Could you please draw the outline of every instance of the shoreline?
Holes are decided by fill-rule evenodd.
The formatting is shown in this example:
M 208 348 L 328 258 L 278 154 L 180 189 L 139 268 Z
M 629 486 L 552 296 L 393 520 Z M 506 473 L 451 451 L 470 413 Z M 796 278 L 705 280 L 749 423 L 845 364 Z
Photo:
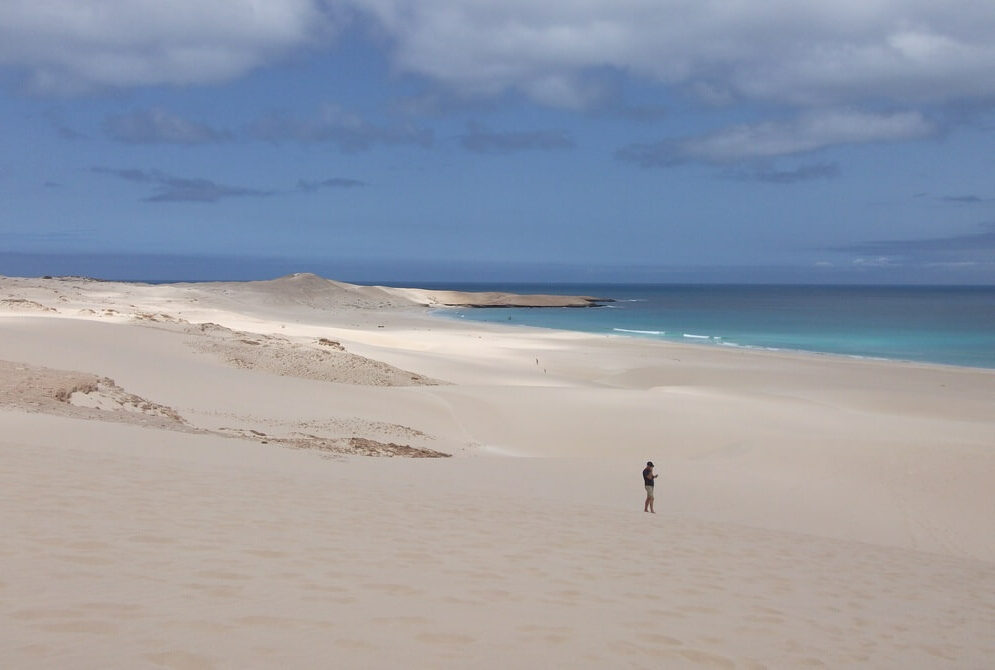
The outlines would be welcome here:
M 600 308 L 618 300 L 612 297 L 600 298 L 567 294 L 518 294 L 505 291 L 459 291 L 441 288 L 446 283 L 435 283 L 436 288 L 422 289 L 411 287 L 402 288 L 377 284 L 347 284 L 335 282 L 347 286 L 389 291 L 417 301 L 432 314 L 435 310 L 441 318 L 456 319 L 445 315 L 449 310 L 508 309 Z M 972 365 L 878 355 L 829 351 L 814 349 L 769 346 L 760 344 L 723 343 L 720 336 L 703 336 L 691 338 L 685 335 L 684 340 L 646 337 L 622 329 L 606 332 L 526 324 L 508 324 L 470 317 L 474 323 L 510 326 L 579 333 L 601 336 L 620 336 L 675 345 L 707 346 L 772 354 L 825 356 L 851 360 L 933 366 L 995 371 L 995 365 Z M 199 281 L 169 280 L 151 282 L 144 280 L 112 280 L 83 276 L 10 277 L 6 279 L 32 280 L 76 281 L 156 287 L 161 286 L 184 286 L 264 283 L 297 277 L 323 279 L 308 273 L 298 273 L 274 279 L 238 281 L 221 280 Z M 815 285 L 802 285 L 801 288 L 832 288 L 837 289 L 860 288 L 910 288 L 906 286 L 847 285 Z M 926 289 L 990 289 L 985 285 L 925 285 L 912 287 Z M 448 294 L 458 299 L 469 295 L 480 298 L 461 303 L 440 301 L 440 297 Z M 719 286 L 751 288 L 757 286 L 769 287 L 780 286 L 775 284 L 719 284 Z M 514 286 L 515 282 L 503 283 L 489 282 L 469 285 L 480 287 Z M 630 284 L 618 283 L 619 287 L 672 286 L 667 284 Z M 574 283 L 560 286 L 592 287 L 600 284 Z M 523 287 L 542 285 L 533 283 L 522 283 Z M 536 299 L 520 301 L 516 303 L 515 298 Z
M 467 321 L 479 325 L 492 325 L 498 328 L 521 329 L 579 334 L 593 337 L 614 338 L 622 338 L 654 343 L 675 348 L 691 347 L 733 352 L 738 351 L 773 356 L 825 357 L 834 359 L 914 366 L 933 367 L 943 369 L 961 369 L 967 371 L 987 372 L 995 374 L 995 367 L 962 365 L 930 361 L 851 354 L 800 349 L 765 347 L 757 345 L 725 345 L 715 342 L 682 341 L 640 336 L 636 334 L 621 332 L 600 332 L 541 326 L 517 323 L 506 323 L 484 320 L 467 319 Z M 458 317 L 445 315 L 446 309 L 459 309 L 459 307 L 432 307 L 429 314 L 433 317 L 451 321 L 459 321 Z

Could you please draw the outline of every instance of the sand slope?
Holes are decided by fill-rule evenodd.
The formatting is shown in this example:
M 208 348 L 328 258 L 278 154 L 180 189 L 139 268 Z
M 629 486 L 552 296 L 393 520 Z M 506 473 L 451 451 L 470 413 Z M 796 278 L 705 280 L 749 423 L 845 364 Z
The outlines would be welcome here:
M 141 286 L 79 280 L 0 279 L 0 515 L 7 531 L 0 547 L 0 648 L 9 667 L 508 667 L 986 667 L 995 651 L 995 418 L 995 374 L 988 371 L 665 345 L 629 339 L 457 323 L 428 317 L 386 289 L 343 285 L 303 275 L 252 284 Z M 658 515 L 644 514 L 638 471 L 648 457 L 660 467 Z

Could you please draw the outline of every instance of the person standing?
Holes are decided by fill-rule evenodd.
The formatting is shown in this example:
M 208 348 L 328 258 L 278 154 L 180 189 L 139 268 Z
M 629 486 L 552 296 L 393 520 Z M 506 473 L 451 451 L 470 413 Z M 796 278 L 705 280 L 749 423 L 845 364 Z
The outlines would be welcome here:
M 654 504 L 654 480 L 659 476 L 653 472 L 654 465 L 652 461 L 648 461 L 642 473 L 643 475 L 646 498 L 644 505 L 644 512 L 648 512 L 655 513 Z

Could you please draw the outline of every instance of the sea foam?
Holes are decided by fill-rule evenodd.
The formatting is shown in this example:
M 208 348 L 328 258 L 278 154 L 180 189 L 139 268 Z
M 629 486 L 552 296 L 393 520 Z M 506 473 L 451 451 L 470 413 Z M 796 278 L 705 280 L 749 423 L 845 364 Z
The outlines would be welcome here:
M 641 330 L 618 328 L 613 328 L 613 331 L 619 332 L 636 334 L 657 335 L 664 335 L 667 333 L 664 331 L 650 330 Z

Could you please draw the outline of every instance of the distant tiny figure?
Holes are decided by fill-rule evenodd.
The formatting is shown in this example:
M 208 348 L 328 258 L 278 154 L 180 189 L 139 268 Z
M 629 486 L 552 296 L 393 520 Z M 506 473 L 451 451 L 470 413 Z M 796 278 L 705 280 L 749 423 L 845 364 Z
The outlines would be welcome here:
M 654 480 L 659 476 L 653 473 L 654 465 L 652 461 L 648 461 L 642 473 L 646 492 L 646 499 L 644 505 L 644 512 L 655 513 L 654 504 Z

